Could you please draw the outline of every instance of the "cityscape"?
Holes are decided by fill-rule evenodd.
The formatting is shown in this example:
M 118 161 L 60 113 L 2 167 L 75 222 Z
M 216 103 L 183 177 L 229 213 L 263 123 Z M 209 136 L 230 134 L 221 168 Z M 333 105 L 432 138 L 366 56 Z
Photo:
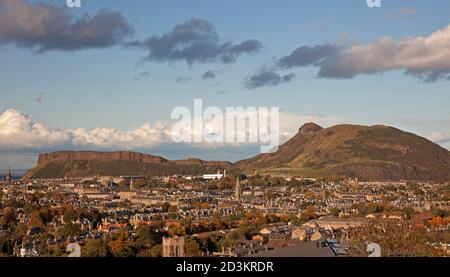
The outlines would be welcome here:
M 243 258 L 255 262 L 247 271 L 277 271 L 277 258 L 324 258 L 411 257 L 450 258 L 450 40 L 449 1 L 382 1 L 283 1 L 265 0 L 133 1 L 0 0 L 0 195 L 0 261 L 58 257 L 77 258 L 181 258 L 180 271 L 189 271 L 188 258 L 206 258 L 233 262 Z M 206 262 L 202 272 L 214 271 Z
M 68 177 L 14 180 L 10 172 L 0 184 L 2 205 L 1 237 L 2 255 L 25 257 L 48 256 L 68 256 L 67 245 L 75 244 L 80 246 L 80 255 L 88 257 L 195 257 L 204 256 L 227 257 L 312 257 L 367 256 L 367 242 L 378 243 L 384 256 L 448 256 L 450 252 L 449 246 L 450 208 L 450 184 L 444 182 L 366 181 L 340 176 L 332 176 L 318 179 L 292 176 L 277 177 L 255 173 L 248 175 L 223 169 L 213 173 L 197 175 L 135 176 L 112 176 Z

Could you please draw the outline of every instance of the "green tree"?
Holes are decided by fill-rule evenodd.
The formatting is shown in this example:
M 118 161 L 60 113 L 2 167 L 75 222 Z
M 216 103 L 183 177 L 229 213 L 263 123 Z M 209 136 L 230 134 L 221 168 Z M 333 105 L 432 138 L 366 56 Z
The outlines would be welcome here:
M 12 255 L 13 249 L 13 244 L 9 236 L 5 235 L 0 235 L 0 255 Z
M 339 217 L 340 210 L 339 208 L 333 207 L 330 209 L 330 214 L 337 217 L 338 215 Z
M 138 242 L 139 242 L 146 245 L 153 246 L 157 245 L 162 243 L 162 236 L 160 232 L 158 232 L 158 230 L 152 226 L 146 225 L 140 225 L 137 230 Z

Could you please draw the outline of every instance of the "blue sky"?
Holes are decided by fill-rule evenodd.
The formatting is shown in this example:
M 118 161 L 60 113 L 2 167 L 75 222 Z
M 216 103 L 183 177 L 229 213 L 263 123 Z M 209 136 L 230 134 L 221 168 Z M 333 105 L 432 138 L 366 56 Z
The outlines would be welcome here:
M 89 131 L 99 127 L 117 129 L 125 132 L 149 124 L 170 122 L 170 113 L 177 105 L 192 107 L 194 98 L 202 98 L 207 106 L 279 106 L 284 112 L 304 116 L 316 116 L 324 119 L 322 124 L 330 126 L 335 123 L 388 124 L 438 141 L 445 147 L 449 147 L 450 101 L 450 82 L 443 80 L 426 81 L 412 74 L 404 74 L 405 69 L 415 71 L 416 67 L 385 65 L 390 70 L 376 68 L 375 72 L 368 74 L 364 71 L 350 78 L 318 78 L 319 65 L 297 66 L 288 69 L 275 67 L 275 63 L 299 47 L 335 44 L 345 35 L 350 44 L 367 45 L 383 37 L 390 37 L 394 42 L 410 38 L 430 36 L 434 32 L 444 29 L 450 24 L 450 0 L 422 1 L 383 0 L 381 8 L 368 8 L 365 0 L 338 1 L 238 0 L 219 1 L 209 0 L 148 1 L 134 0 L 84 0 L 80 9 L 62 8 L 76 19 L 84 14 L 93 16 L 105 8 L 120 14 L 135 31 L 119 41 L 107 46 L 72 49 L 54 49 L 38 53 L 35 49 L 43 43 L 33 41 L 26 46 L 20 44 L 21 37 L 7 32 L 3 38 L 0 26 L 0 114 L 12 108 L 23 116 L 32 116 L 32 124 L 41 123 L 50 130 L 84 128 Z M 145 39 L 154 36 L 160 38 L 178 25 L 189 22 L 193 17 L 214 27 L 222 42 L 228 41 L 235 45 L 247 40 L 256 40 L 263 46 L 256 51 L 242 54 L 232 62 L 226 63 L 216 59 L 189 65 L 182 59 L 174 59 L 166 62 L 151 60 L 139 63 L 149 52 L 144 45 Z M 26 168 L 31 166 L 37 152 L 62 149 L 64 145 L 56 147 L 28 144 L 11 147 L 6 143 L 0 144 L 0 169 L 9 167 Z M 156 152 L 169 158 L 179 158 L 186 155 L 195 155 L 208 159 L 240 159 L 257 152 L 254 147 L 230 152 L 219 149 L 200 148 L 187 151 L 174 147 L 145 148 L 141 151 Z M 244 84 L 249 77 L 263 70 L 264 64 L 274 74 L 296 74 L 292 80 L 274 85 L 264 85 L 249 90 Z M 27 1 L 26 6 L 40 3 L 63 6 L 65 1 Z M 216 78 L 203 80 L 201 75 L 209 70 L 215 72 Z M 140 41 L 141 47 L 128 47 L 127 42 Z M 438 73 L 448 74 L 446 64 Z M 292 122 L 299 127 L 303 122 Z M 427 63 L 434 71 L 433 64 Z M 0 23 L 2 11 L 0 5 Z

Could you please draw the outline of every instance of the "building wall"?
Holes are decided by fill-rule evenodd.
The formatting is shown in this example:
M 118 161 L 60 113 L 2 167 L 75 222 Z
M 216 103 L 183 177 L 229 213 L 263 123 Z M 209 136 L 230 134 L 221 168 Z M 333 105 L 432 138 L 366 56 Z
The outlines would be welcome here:
M 185 257 L 185 255 L 184 246 L 185 242 L 183 237 L 180 237 L 176 238 L 163 238 L 163 257 Z

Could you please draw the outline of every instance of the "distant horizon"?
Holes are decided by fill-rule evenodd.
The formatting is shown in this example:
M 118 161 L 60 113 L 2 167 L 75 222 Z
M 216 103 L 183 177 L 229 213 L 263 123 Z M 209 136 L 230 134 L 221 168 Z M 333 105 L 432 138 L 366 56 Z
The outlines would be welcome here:
M 77 150 L 73 150 L 61 149 L 57 150 L 45 151 L 33 154 L 35 157 L 36 162 L 28 168 L 14 168 L 16 169 L 11 168 L 11 172 L 18 172 L 28 171 L 32 169 L 36 165 L 38 160 L 38 156 L 42 154 L 48 154 L 62 152 L 97 152 L 102 153 L 125 152 L 139 153 L 143 154 L 160 157 L 167 159 L 170 161 L 174 160 L 178 160 L 199 159 L 207 161 L 221 161 L 235 163 L 239 161 L 247 159 L 252 157 L 258 154 L 255 147 L 255 154 L 242 158 L 238 160 L 232 160 L 208 159 L 200 158 L 197 156 L 187 156 L 175 158 L 171 158 L 166 155 L 162 154 L 155 154 L 150 150 L 146 150 L 138 151 L 140 150 L 119 149 L 113 150 L 88 148 L 88 149 Z M 313 122 L 308 122 L 299 127 L 300 128 L 309 124 L 314 124 L 325 129 L 338 126 L 352 126 L 373 127 L 380 126 L 393 128 L 398 129 L 402 131 L 407 132 L 394 126 L 378 124 L 370 125 L 342 124 L 337 124 L 326 128 L 319 125 Z M 440 146 L 445 150 L 449 151 L 450 150 L 437 143 L 425 138 L 426 139 L 435 144 Z M 8 168 L 4 169 L 0 169 L 0 177 L 2 172 L 8 172 Z M 291 139 L 295 134 L 293 136 L 280 143 L 280 147 L 284 143 Z M 418 135 L 413 133 L 411 134 Z
M 314 122 L 324 127 L 345 123 L 364 125 L 388 125 L 419 135 L 450 149 L 450 111 L 450 64 L 442 61 L 450 60 L 450 40 L 449 1 L 435 1 L 431 4 L 420 0 L 384 1 L 380 8 L 370 8 L 365 0 L 339 1 L 285 0 L 282 5 L 273 0 L 187 1 L 85 1 L 80 8 L 68 8 L 65 0 L 0 0 L 0 22 L 9 28 L 0 28 L 0 75 L 3 80 L 0 84 L 0 168 L 31 168 L 38 153 L 64 149 L 73 150 L 94 149 L 109 150 L 128 149 L 176 159 L 192 156 L 207 160 L 223 160 L 236 161 L 259 153 L 259 144 L 214 145 L 199 143 L 191 145 L 173 143 L 171 129 L 176 120 L 171 115 L 178 106 L 193 110 L 194 99 L 202 99 L 205 109 L 215 107 L 223 111 L 228 107 L 280 108 L 280 143 L 294 135 L 302 123 Z M 193 121 L 202 120 L 193 114 Z M 208 132 L 215 133 L 215 125 Z

